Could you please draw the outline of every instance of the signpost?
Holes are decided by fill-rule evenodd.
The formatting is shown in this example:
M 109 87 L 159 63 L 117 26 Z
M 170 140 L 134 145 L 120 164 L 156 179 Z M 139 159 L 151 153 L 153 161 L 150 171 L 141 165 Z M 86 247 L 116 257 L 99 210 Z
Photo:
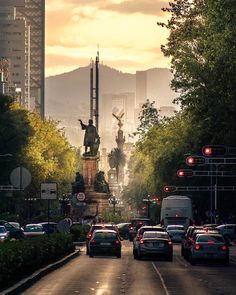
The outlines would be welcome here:
M 41 183 L 41 199 L 48 200 L 48 224 L 49 226 L 50 214 L 50 200 L 54 200 L 57 199 L 57 184 L 55 183 Z

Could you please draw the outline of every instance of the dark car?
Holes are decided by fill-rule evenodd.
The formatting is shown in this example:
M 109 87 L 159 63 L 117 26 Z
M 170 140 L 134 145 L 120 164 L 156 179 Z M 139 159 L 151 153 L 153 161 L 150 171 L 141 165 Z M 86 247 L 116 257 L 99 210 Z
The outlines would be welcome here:
M 133 241 L 133 240 L 136 235 L 139 228 L 146 225 L 150 225 L 151 223 L 150 219 L 148 218 L 143 218 L 139 217 L 141 218 L 135 218 L 131 219 L 131 223 L 129 229 L 129 241 Z
M 138 246 L 137 253 L 137 258 L 140 259 L 145 256 L 151 256 L 164 258 L 168 260 L 168 261 L 172 261 L 173 259 L 173 244 L 167 232 L 166 232 L 145 231 L 141 240 Z
M 120 236 L 125 239 L 128 239 L 129 237 L 129 230 L 131 223 L 120 223 L 116 225 L 119 231 Z
M 93 257 L 95 255 L 100 255 L 98 254 L 107 255 L 114 255 L 118 257 L 116 258 L 121 258 L 121 246 L 122 248 L 121 241 L 119 235 L 116 231 L 112 230 L 102 229 L 103 230 L 98 230 L 94 231 L 92 238 L 90 239 L 88 247 L 89 247 L 89 257 Z
M 236 224 L 223 224 L 216 227 L 216 228 L 224 237 L 227 243 L 231 243 L 229 242 L 232 241 L 236 240 Z
M 166 228 L 166 230 L 168 233 L 173 243 L 174 242 L 181 242 L 185 235 L 185 230 L 183 225 L 168 225 Z
M 142 226 L 137 232 L 137 234 L 133 240 L 133 255 L 135 259 L 137 256 L 137 252 L 140 241 L 142 239 L 144 232 L 148 231 L 163 232 L 167 233 L 166 232 L 164 228 L 160 226 Z
M 194 231 L 202 229 L 204 229 L 204 227 L 202 226 L 189 226 L 185 235 L 182 240 L 181 245 L 181 255 L 185 257 L 186 257 L 186 250 L 189 246 L 189 243 L 191 243 L 191 238 L 194 232 Z
M 219 261 L 223 263 L 224 265 L 228 266 L 229 264 L 229 249 L 222 235 L 218 233 L 206 233 L 204 234 L 198 234 L 190 250 L 189 260 L 190 264 L 194 265 L 199 261 L 205 260 L 210 261 Z
M 57 223 L 55 222 L 42 222 L 37 224 L 42 225 L 44 233 L 45 231 L 47 235 L 48 234 L 57 233 L 58 231 L 57 227 Z
M 89 231 L 86 237 L 86 253 L 88 256 L 89 252 L 89 247 L 88 247 L 90 239 L 92 238 L 94 231 L 99 230 L 105 230 L 105 229 L 109 230 L 113 230 L 117 232 L 119 236 L 119 231 L 116 225 L 112 224 L 100 223 L 96 224 L 91 226 Z
M 0 220 L 0 225 L 6 226 L 5 227 L 6 229 L 9 233 L 9 238 L 12 239 L 22 239 L 24 238 L 24 234 L 22 229 L 21 228 L 17 228 L 8 222 L 4 220 Z

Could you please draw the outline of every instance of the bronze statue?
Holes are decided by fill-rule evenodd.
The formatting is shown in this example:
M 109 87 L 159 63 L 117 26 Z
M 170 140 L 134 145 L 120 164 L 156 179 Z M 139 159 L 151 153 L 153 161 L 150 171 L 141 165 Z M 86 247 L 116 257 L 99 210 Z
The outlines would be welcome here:
M 113 112 L 112 114 L 118 121 L 119 131 L 123 125 L 122 119 L 124 115 L 124 113 L 123 113 L 120 115 L 119 116 L 114 114 Z
M 93 122 L 91 119 L 88 121 L 88 125 L 83 124 L 83 122 L 79 119 L 78 121 L 80 122 L 82 130 L 85 130 L 84 141 L 85 151 L 84 155 L 91 156 L 96 156 L 97 154 L 100 142 L 100 138 L 97 132 L 97 130 L 95 126 L 94 127 Z M 90 150 L 88 152 L 88 148 L 89 146 Z
M 106 180 L 105 179 L 104 172 L 102 171 L 100 171 L 96 173 L 95 177 L 94 186 L 94 190 L 97 192 L 106 193 L 110 194 L 110 191 L 109 186 Z

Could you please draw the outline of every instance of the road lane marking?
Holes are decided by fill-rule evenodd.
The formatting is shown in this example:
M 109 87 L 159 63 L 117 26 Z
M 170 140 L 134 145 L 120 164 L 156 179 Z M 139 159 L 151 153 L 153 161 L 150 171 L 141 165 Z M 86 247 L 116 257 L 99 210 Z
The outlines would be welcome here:
M 163 287 L 165 291 L 166 295 L 170 295 L 167 289 L 167 287 L 163 278 L 161 274 L 153 262 L 152 261 L 152 265 L 154 269 L 159 277 Z
M 176 259 L 178 262 L 186 267 L 188 267 L 188 264 L 180 259 L 179 257 L 176 257 Z

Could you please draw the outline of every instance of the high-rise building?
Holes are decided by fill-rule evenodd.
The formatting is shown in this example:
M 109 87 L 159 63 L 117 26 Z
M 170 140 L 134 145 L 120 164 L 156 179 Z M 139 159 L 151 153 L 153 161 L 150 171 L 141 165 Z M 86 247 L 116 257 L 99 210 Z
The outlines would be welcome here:
M 142 104 L 148 99 L 147 96 L 147 71 L 136 71 L 136 104 L 135 102 L 136 107 L 139 107 L 141 103 Z
M 12 39 L 14 35 L 10 34 L 12 30 L 15 31 L 15 37 L 18 36 L 19 40 L 18 41 L 24 48 L 25 55 L 24 62 L 24 74 L 23 72 L 19 75 L 19 79 L 25 80 L 25 85 L 27 85 L 22 93 L 22 98 L 25 102 L 26 106 L 31 110 L 34 110 L 40 113 L 41 117 L 44 117 L 45 113 L 44 93 L 45 67 L 45 0 L 0 0 L 0 8 L 1 6 L 0 14 L 5 10 L 14 11 L 14 19 L 11 19 L 13 28 L 9 29 L 9 33 L 6 26 L 5 31 L 5 35 L 0 34 L 0 43 L 3 38 L 5 42 L 5 53 L 0 51 L 0 57 L 5 57 L 9 58 L 11 65 L 14 64 L 14 59 L 12 56 L 6 55 L 7 51 L 11 52 L 13 50 Z M 21 35 L 17 35 L 17 30 L 16 25 L 20 25 L 17 23 L 21 23 L 21 28 L 23 31 L 23 22 L 25 27 L 25 33 Z M 10 72 L 13 70 L 10 66 Z M 13 76 L 13 72 L 9 74 Z M 8 41 L 12 41 L 9 44 Z

